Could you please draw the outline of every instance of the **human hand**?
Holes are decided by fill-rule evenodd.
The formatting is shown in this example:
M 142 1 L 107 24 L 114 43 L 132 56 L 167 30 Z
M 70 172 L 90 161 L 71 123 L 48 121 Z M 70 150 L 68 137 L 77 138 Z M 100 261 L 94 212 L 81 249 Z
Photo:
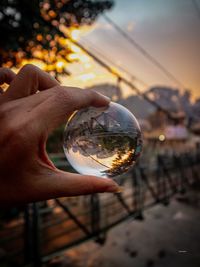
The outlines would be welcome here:
M 49 133 L 51 132 L 62 123 L 66 122 L 67 118 L 76 110 L 88 106 L 104 106 L 109 104 L 109 100 L 105 97 L 91 90 L 84 90 L 76 88 L 60 86 L 58 82 L 49 75 L 33 65 L 25 65 L 16 76 L 10 69 L 0 68 L 0 85 L 4 83 L 10 84 L 8 88 L 3 94 L 0 94 L 0 123 L 1 127 L 0 144 L 1 148 L 0 161 L 0 205 L 9 205 L 26 203 L 36 201 L 46 200 L 52 198 L 71 196 L 101 192 L 117 192 L 119 189 L 118 185 L 111 179 L 95 177 L 96 176 L 82 175 L 65 172 L 57 169 L 50 160 L 46 152 L 46 143 Z

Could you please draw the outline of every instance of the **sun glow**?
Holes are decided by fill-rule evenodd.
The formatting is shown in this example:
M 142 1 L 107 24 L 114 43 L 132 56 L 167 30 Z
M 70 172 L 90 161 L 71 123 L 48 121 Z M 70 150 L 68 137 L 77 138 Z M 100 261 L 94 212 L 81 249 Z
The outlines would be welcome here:
M 115 78 L 104 70 L 98 67 L 98 66 L 91 56 L 87 54 L 77 45 L 72 41 L 78 40 L 89 32 L 94 29 L 94 25 L 93 27 L 84 26 L 79 28 L 68 28 L 64 27 L 62 32 L 66 34 L 66 38 L 62 37 L 55 37 L 58 39 L 54 39 L 66 50 L 66 54 L 61 55 L 57 52 L 55 47 L 53 45 L 51 51 L 47 51 L 41 47 L 34 47 L 34 56 L 38 59 L 23 60 L 22 66 L 28 63 L 33 64 L 46 71 L 52 74 L 56 73 L 58 74 L 64 71 L 69 71 L 70 76 L 59 76 L 61 83 L 68 85 L 81 87 L 83 88 L 104 82 L 108 81 L 115 81 Z M 114 67 L 112 72 L 117 73 L 117 71 Z
M 81 51 L 81 49 L 77 46 L 71 43 L 68 45 L 70 45 L 70 49 L 75 53 L 80 53 Z
M 91 61 L 90 57 L 86 55 L 82 52 L 78 53 L 72 53 L 68 55 L 67 54 L 67 59 L 71 61 L 79 61 L 83 63 L 89 63 Z
M 77 79 L 83 82 L 88 82 L 86 81 L 93 80 L 96 76 L 96 74 L 91 72 L 92 73 L 88 73 L 84 74 L 78 76 Z

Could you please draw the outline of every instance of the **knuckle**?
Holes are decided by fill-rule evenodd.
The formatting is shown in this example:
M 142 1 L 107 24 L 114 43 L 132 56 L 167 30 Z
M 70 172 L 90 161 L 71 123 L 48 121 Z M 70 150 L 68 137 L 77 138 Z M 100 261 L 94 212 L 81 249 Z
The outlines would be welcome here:
M 52 93 L 55 102 L 61 104 L 62 106 L 67 108 L 71 110 L 78 109 L 79 109 L 88 105 L 94 101 L 99 97 L 99 94 L 96 92 L 92 90 L 82 89 L 74 87 L 57 86 L 51 89 Z
M 55 100 L 56 98 L 59 102 L 63 102 L 63 103 L 67 102 L 69 103 L 72 99 L 72 92 L 71 94 L 70 90 L 66 89 L 67 88 L 63 86 L 59 86 L 54 88 L 54 92 Z
M 8 83 L 10 81 L 13 74 L 13 73 L 9 68 L 1 67 L 0 70 L 0 84 L 3 84 L 4 82 Z
M 88 89 L 90 90 L 85 90 L 86 95 L 92 99 L 98 97 L 99 94 L 95 91 L 93 90 Z
M 20 72 L 26 74 L 28 74 L 32 73 L 33 74 L 38 72 L 38 68 L 34 65 L 32 64 L 27 64 L 22 67 Z

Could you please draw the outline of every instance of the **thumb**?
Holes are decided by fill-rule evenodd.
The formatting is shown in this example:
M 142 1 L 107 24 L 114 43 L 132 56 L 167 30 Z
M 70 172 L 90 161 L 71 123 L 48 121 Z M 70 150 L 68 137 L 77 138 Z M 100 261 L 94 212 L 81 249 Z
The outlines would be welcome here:
M 108 178 L 104 178 L 93 176 L 87 175 L 83 175 L 72 173 L 64 172 L 57 169 L 53 170 L 49 169 L 47 174 L 41 180 L 40 188 L 41 194 L 42 199 L 48 199 L 62 197 L 74 196 L 90 194 L 96 193 L 107 192 L 111 192 L 116 193 L 121 191 L 119 185 L 112 180 Z

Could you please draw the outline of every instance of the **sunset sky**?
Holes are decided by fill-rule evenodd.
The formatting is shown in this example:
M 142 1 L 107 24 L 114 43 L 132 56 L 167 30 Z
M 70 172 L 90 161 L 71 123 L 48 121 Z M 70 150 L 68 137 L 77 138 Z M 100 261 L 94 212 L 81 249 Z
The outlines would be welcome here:
M 150 54 L 178 79 L 186 88 L 191 90 L 194 97 L 200 97 L 200 0 L 195 0 L 199 7 L 199 11 L 191 0 L 115 0 L 115 6 L 106 14 L 129 34 Z M 124 68 L 130 73 L 144 82 L 133 81 L 142 91 L 151 86 L 160 85 L 175 87 L 179 86 L 169 79 L 154 65 L 141 54 L 107 23 L 103 17 L 100 17 L 96 23 L 88 30 L 83 30 L 75 36 L 82 44 L 86 45 L 89 50 L 93 52 L 97 51 L 110 61 L 119 66 Z M 63 80 L 63 84 L 84 87 L 105 82 L 112 83 L 116 83 L 116 78 L 109 74 L 95 63 L 91 58 L 86 57 L 79 63 L 73 63 L 69 68 L 73 75 Z M 122 85 L 124 98 L 133 93 L 130 89 Z

